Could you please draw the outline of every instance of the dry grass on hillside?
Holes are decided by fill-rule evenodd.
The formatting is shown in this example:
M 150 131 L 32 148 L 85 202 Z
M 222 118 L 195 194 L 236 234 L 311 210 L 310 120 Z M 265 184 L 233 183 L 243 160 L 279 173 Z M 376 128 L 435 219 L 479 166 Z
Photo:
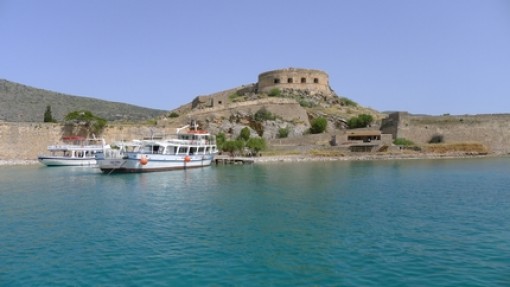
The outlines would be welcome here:
M 465 142 L 467 143 L 451 143 L 433 144 L 429 144 L 423 147 L 423 151 L 427 153 L 438 153 L 442 154 L 447 153 L 459 153 L 482 154 L 487 154 L 489 151 L 487 147 L 482 144 L 478 143 L 471 143 Z

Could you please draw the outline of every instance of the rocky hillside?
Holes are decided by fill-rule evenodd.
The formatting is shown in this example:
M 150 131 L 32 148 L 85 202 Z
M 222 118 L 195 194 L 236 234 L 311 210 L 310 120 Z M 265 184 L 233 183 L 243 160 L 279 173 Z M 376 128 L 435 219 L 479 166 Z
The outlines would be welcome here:
M 363 107 L 348 99 L 337 95 L 333 91 L 327 92 L 292 89 L 276 89 L 266 93 L 259 93 L 255 84 L 251 84 L 206 96 L 197 97 L 193 102 L 171 111 L 172 118 L 161 121 L 159 123 L 176 124 L 184 124 L 191 118 L 197 120 L 202 127 L 214 133 L 224 132 L 234 137 L 239 134 L 240 130 L 246 126 L 250 127 L 253 135 L 260 135 L 267 139 L 273 139 L 278 138 L 282 128 L 288 132 L 288 137 L 298 137 L 308 133 L 311 120 L 321 116 L 328 120 L 328 132 L 333 133 L 346 129 L 348 120 L 361 114 L 370 114 L 376 120 L 375 124 L 379 123 L 386 115 L 371 109 Z
M 132 105 L 101 100 L 92 98 L 75 96 L 39 89 L 16 83 L 4 80 L 0 80 L 0 121 L 13 122 L 42 122 L 44 118 L 44 113 L 48 104 L 51 107 L 52 115 L 57 121 L 61 121 L 68 113 L 78 110 L 89 110 L 95 115 L 111 121 L 141 121 L 155 118 L 167 113 L 169 111 L 150 109 Z

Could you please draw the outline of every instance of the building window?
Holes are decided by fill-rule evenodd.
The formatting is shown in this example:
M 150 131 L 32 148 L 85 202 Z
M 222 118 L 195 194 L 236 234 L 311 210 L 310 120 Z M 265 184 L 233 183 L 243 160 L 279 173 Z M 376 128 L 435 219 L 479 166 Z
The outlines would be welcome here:
M 301 83 L 306 83 L 306 78 L 302 77 L 301 79 Z
M 274 78 L 274 84 L 279 84 L 280 83 L 280 79 L 278 78 Z
M 317 84 L 319 83 L 319 79 L 318 78 L 314 78 L 314 83 Z
M 293 83 L 293 78 L 288 78 L 287 81 L 287 83 Z

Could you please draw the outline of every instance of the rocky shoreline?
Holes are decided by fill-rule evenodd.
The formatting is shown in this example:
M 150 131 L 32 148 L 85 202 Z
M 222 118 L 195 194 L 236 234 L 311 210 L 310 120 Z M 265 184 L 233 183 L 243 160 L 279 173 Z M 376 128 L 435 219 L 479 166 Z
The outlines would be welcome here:
M 399 160 L 430 159 L 449 159 L 472 158 L 501 157 L 505 155 L 501 154 L 481 154 L 449 153 L 445 154 L 429 153 L 416 153 L 408 154 L 404 153 L 400 154 L 391 154 L 364 154 L 356 155 L 334 156 L 322 156 L 300 155 L 291 155 L 259 157 L 253 159 L 254 163 L 286 162 L 295 162 L 318 161 L 354 161 L 377 160 Z
M 508 156 L 509 155 L 496 153 L 488 154 L 477 154 L 455 153 L 437 154 L 439 153 L 381 153 L 377 154 L 360 154 L 354 155 L 332 156 L 300 155 L 276 155 L 256 157 L 251 158 L 255 164 L 259 164 L 281 162 L 292 162 L 331 161 L 353 161 L 376 160 L 396 160 L 431 159 L 448 159 L 471 158 L 500 157 Z M 0 160 L 0 166 L 32 165 L 39 164 L 37 160 Z

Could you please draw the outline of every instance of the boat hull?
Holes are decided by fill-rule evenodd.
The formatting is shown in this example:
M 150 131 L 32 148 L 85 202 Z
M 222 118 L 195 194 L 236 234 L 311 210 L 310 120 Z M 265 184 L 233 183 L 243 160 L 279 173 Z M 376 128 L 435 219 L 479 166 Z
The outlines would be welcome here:
M 67 157 L 49 156 L 39 156 L 38 161 L 42 164 L 46 166 L 96 166 L 97 162 L 95 158 L 94 157 L 90 158 L 71 158 Z
M 186 156 L 160 155 L 151 155 L 143 156 L 136 155 L 138 156 L 129 156 L 119 159 L 98 159 L 97 162 L 98 166 L 103 173 L 134 173 L 153 172 L 177 170 L 181 169 L 196 168 L 210 166 L 213 160 L 213 155 L 204 155 L 188 156 L 186 160 Z M 145 163 L 142 158 L 148 158 Z

